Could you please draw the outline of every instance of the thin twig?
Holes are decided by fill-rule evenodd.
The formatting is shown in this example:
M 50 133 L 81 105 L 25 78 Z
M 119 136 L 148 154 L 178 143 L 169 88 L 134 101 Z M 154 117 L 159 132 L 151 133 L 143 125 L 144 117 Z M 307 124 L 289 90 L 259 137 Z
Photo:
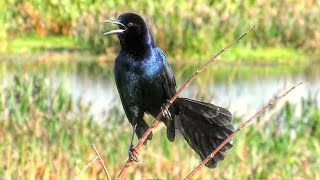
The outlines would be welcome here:
M 94 144 L 91 145 L 92 149 L 96 152 L 96 154 L 99 158 L 99 160 L 101 164 L 102 165 L 105 172 L 107 176 L 107 179 L 110 180 L 111 180 L 110 176 L 104 163 L 103 160 L 100 155 Z
M 253 27 L 233 42 L 222 49 L 217 53 L 208 61 L 197 70 L 185 83 L 170 100 L 166 103 L 164 111 L 165 110 L 167 110 L 171 105 L 182 93 L 197 76 L 201 71 L 211 63 L 215 61 L 217 57 L 237 43 L 250 32 L 256 27 L 254 25 Z M 153 122 L 144 134 L 139 140 L 139 143 L 138 143 L 133 151 L 136 156 L 138 152 L 144 143 L 146 139 L 151 132 L 158 124 L 159 123 L 163 113 L 159 113 Z M 129 158 L 127 160 L 121 169 L 117 177 L 117 179 L 122 179 L 127 169 L 130 165 L 132 163 Z
M 241 129 L 245 127 L 252 121 L 261 115 L 261 113 L 276 103 L 282 98 L 284 97 L 298 86 L 302 84 L 302 82 L 299 82 L 301 83 L 295 85 L 288 90 L 284 93 L 272 100 L 265 106 L 259 111 L 246 121 L 236 130 L 227 138 L 208 156 L 203 160 L 201 164 L 196 167 L 185 179 L 186 180 L 190 179 L 190 178 L 198 172 L 207 162 L 211 160 L 220 149 L 224 147 L 224 145 L 231 141 L 231 140 L 236 134 L 240 132 Z
M 79 179 L 77 178 L 90 166 L 100 157 L 97 156 L 91 160 L 79 173 L 76 177 L 75 179 Z

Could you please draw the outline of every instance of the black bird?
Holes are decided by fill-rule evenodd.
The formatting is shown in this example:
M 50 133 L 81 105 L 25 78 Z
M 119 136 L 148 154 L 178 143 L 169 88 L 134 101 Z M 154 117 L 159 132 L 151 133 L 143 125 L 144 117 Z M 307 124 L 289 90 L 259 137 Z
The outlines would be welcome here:
M 232 114 L 226 109 L 207 103 L 185 98 L 177 98 L 167 112 L 163 110 L 164 104 L 174 96 L 176 92 L 176 84 L 174 74 L 162 49 L 155 45 L 150 29 L 145 20 L 140 16 L 134 13 L 124 13 L 115 20 L 105 20 L 104 22 L 112 23 L 118 25 L 119 29 L 113 30 L 103 34 L 106 35 L 117 34 L 120 41 L 121 49 L 115 60 L 114 73 L 117 87 L 125 113 L 133 128 L 138 138 L 141 138 L 149 126 L 143 118 L 145 113 L 151 114 L 155 118 L 161 111 L 163 114 L 162 122 L 167 126 L 167 137 L 172 143 L 175 138 L 175 128 L 180 132 L 191 147 L 203 160 L 225 139 L 235 130 L 231 124 Z M 227 150 L 231 148 L 232 144 L 228 143 L 206 165 L 211 168 L 216 167 L 217 162 L 224 159 Z M 134 132 L 133 132 L 129 153 L 131 160 L 136 160 L 132 153 Z M 152 133 L 148 136 L 148 140 L 152 140 Z

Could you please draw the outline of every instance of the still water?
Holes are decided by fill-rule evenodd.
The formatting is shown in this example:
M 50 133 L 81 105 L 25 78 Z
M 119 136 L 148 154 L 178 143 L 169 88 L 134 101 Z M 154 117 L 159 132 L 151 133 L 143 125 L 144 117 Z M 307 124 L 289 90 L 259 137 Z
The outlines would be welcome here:
M 301 99 L 310 95 L 316 96 L 318 104 L 320 104 L 320 96 L 317 94 L 320 89 L 320 65 L 315 65 L 311 67 L 305 67 L 288 73 L 285 67 L 277 67 L 276 74 L 273 70 L 266 73 L 263 70 L 267 67 L 243 66 L 237 67 L 237 71 L 232 65 L 222 65 L 214 69 L 210 67 L 193 82 L 181 96 L 207 101 L 222 107 L 227 107 L 232 112 L 240 116 L 248 117 L 258 110 L 272 98 L 280 92 L 290 88 L 293 85 L 302 82 L 304 83 L 279 103 L 282 104 L 287 101 L 294 103 L 299 103 Z M 92 62 L 80 63 L 73 62 L 65 64 L 50 64 L 50 65 L 38 63 L 28 64 L 2 64 L 2 71 L 0 71 L 0 81 L 2 87 L 10 85 L 12 77 L 19 72 L 25 76 L 35 76 L 42 75 L 49 79 L 52 88 L 56 88 L 61 84 L 66 88 L 73 97 L 75 102 L 81 98 L 83 101 L 91 104 L 91 111 L 96 120 L 102 119 L 108 115 L 108 110 L 113 107 L 122 108 L 113 77 L 113 64 L 108 64 L 100 65 Z M 184 67 L 190 65 L 181 65 L 173 67 L 176 74 L 177 88 L 181 86 L 197 67 L 197 65 L 182 73 L 180 73 Z M 223 71 L 216 75 L 215 71 Z

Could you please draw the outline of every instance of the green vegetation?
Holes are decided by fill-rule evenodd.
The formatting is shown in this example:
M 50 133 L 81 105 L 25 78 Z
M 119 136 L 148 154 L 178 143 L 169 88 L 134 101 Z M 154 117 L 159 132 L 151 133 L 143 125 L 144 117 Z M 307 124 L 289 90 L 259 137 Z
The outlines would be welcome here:
M 19 75 L 14 77 L 14 82 L 5 88 L 0 88 L 0 160 L 0 176 L 10 177 L 14 179 L 42 177 L 46 179 L 50 178 L 69 179 L 73 177 L 95 156 L 90 147 L 91 143 L 95 143 L 108 167 L 110 173 L 114 176 L 118 171 L 127 157 L 127 146 L 131 132 L 130 125 L 126 120 L 121 108 L 115 107 L 110 108 L 110 115 L 101 124 L 94 122 L 88 112 L 90 106 L 81 102 L 72 103 L 72 98 L 62 86 L 52 90 L 50 81 L 41 75 L 34 76 L 28 75 L 23 78 Z M 256 179 L 277 178 L 286 179 L 299 178 L 316 179 L 320 177 L 319 168 L 320 145 L 319 141 L 320 133 L 320 110 L 315 99 L 311 96 L 302 100 L 301 112 L 299 107 L 288 103 L 279 111 L 271 116 L 267 113 L 267 119 L 262 118 L 245 129 L 234 140 L 234 147 L 229 153 L 226 159 L 213 171 L 205 169 L 198 174 L 196 178 L 238 178 L 245 179 L 249 178 Z M 155 131 L 156 136 L 140 154 L 142 161 L 130 168 L 128 173 L 131 177 L 140 178 L 167 178 L 178 179 L 184 176 L 198 164 L 199 160 L 196 155 L 180 137 L 173 145 L 166 138 L 161 124 Z M 93 178 L 101 179 L 105 177 L 100 165 L 96 163 L 81 176 L 82 179 Z M 239 125 L 244 119 L 235 118 L 234 122 Z
M 74 49 L 77 47 L 76 42 L 72 37 L 68 36 L 53 36 L 51 35 L 43 37 L 35 34 L 34 35 L 22 36 L 18 38 L 14 38 L 7 44 L 7 48 L 6 53 L 12 54 L 13 53 L 18 54 L 27 53 L 31 53 L 37 51 L 52 50 L 56 51 L 63 50 Z
M 88 0 L 82 1 L 47 1 L 43 3 L 36 0 L 27 1 L 9 0 L 1 3 L 0 10 L 4 16 L 0 18 L 0 22 L 4 28 L 0 30 L 0 38 L 8 39 L 34 32 L 42 36 L 54 34 L 72 36 L 76 39 L 79 47 L 84 47 L 92 52 L 113 54 L 117 53 L 115 47 L 118 43 L 115 37 L 111 38 L 102 37 L 102 33 L 108 29 L 116 28 L 100 23 L 104 19 L 113 19 L 123 12 L 134 11 L 144 15 L 148 21 L 158 44 L 174 59 L 205 59 L 227 42 L 230 42 L 255 24 L 257 28 L 254 33 L 244 40 L 245 49 L 257 48 L 263 52 L 265 47 L 269 50 L 275 48 L 285 49 L 284 54 L 294 52 L 301 49 L 297 52 L 317 52 L 320 48 L 319 30 L 320 18 L 320 3 L 316 1 L 300 1 L 296 0 L 274 1 L 248 1 L 244 2 L 240 0 L 216 1 L 209 1 L 205 0 L 192 2 L 184 1 L 119 1 L 110 0 L 106 2 L 101 0 L 93 1 Z M 265 56 L 247 52 L 250 58 L 255 58 L 259 60 L 274 59 L 273 55 Z M 234 53 L 231 59 L 238 59 L 237 54 L 242 58 L 248 58 L 238 53 Z M 271 54 L 278 53 L 272 50 Z
M 243 64 L 272 65 L 296 65 L 297 63 L 307 65 L 309 61 L 307 60 L 309 57 L 306 53 L 290 48 L 278 47 L 272 48 L 268 47 L 252 48 L 247 47 L 241 44 L 239 44 L 231 49 L 220 58 L 218 59 L 223 59 L 223 62 L 228 63 L 236 63 L 240 62 Z M 6 49 L 6 53 L 2 56 L 6 56 L 10 54 L 23 54 L 24 56 L 27 54 L 31 54 L 35 52 L 51 51 L 76 50 L 80 50 L 88 53 L 87 47 L 83 46 L 77 44 L 75 39 L 69 36 L 54 36 L 50 35 L 44 37 L 34 34 L 33 35 L 17 37 L 10 40 L 12 42 L 7 44 Z M 191 56 L 186 59 L 176 59 L 170 63 L 174 63 L 180 62 L 186 64 L 191 64 L 197 62 L 197 58 L 201 58 L 196 56 Z M 201 55 L 203 60 L 208 59 L 223 46 L 215 48 L 212 52 L 208 52 L 204 55 Z M 113 60 L 116 54 L 111 54 L 113 55 L 108 56 L 109 60 Z
M 290 48 L 279 47 L 275 47 L 269 48 L 271 47 L 248 48 L 242 46 L 242 44 L 231 49 L 226 53 L 222 55 L 221 59 L 222 59 L 227 62 L 241 62 L 246 64 L 271 65 L 269 64 L 278 65 L 284 64 L 287 65 L 296 65 L 297 63 L 304 64 L 308 64 L 308 56 L 302 52 L 301 51 Z

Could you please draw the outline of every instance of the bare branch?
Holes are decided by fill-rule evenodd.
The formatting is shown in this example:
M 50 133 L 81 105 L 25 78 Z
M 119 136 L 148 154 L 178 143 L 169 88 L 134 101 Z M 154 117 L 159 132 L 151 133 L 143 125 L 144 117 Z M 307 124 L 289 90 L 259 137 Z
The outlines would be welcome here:
M 231 140 L 236 134 L 240 132 L 241 129 L 246 127 L 248 124 L 261 115 L 261 113 L 276 103 L 282 98 L 284 97 L 298 86 L 302 84 L 302 82 L 299 82 L 301 83 L 295 85 L 288 90 L 284 93 L 272 100 L 265 106 L 259 111 L 246 121 L 236 130 L 227 138 L 208 156 L 203 160 L 201 164 L 196 167 L 185 179 L 186 180 L 190 179 L 193 175 L 194 175 L 209 161 L 214 157 L 216 153 L 218 153 L 220 149 L 224 147 L 224 145 L 231 141 Z
M 165 106 L 165 109 L 168 109 L 171 105 L 182 93 L 197 76 L 201 71 L 211 63 L 215 61 L 217 57 L 237 43 L 250 32 L 256 27 L 254 25 L 252 28 L 238 38 L 233 42 L 222 49 L 217 53 L 208 61 L 197 70 L 184 84 L 170 100 Z M 162 117 L 162 113 L 159 113 L 153 122 L 148 129 L 144 134 L 139 140 L 139 142 L 136 146 L 133 152 L 136 153 L 139 151 L 146 139 L 153 129 L 157 126 L 160 121 Z M 123 166 L 117 177 L 117 179 L 122 179 L 127 169 L 131 164 L 132 163 L 129 158 L 128 158 L 124 165 Z
M 92 148 L 96 153 L 96 154 L 99 158 L 99 160 L 101 164 L 102 165 L 105 172 L 107 176 L 107 179 L 110 180 L 111 180 L 110 174 L 109 174 L 105 165 L 102 158 L 101 157 L 99 153 L 94 144 L 90 145 L 92 146 Z

